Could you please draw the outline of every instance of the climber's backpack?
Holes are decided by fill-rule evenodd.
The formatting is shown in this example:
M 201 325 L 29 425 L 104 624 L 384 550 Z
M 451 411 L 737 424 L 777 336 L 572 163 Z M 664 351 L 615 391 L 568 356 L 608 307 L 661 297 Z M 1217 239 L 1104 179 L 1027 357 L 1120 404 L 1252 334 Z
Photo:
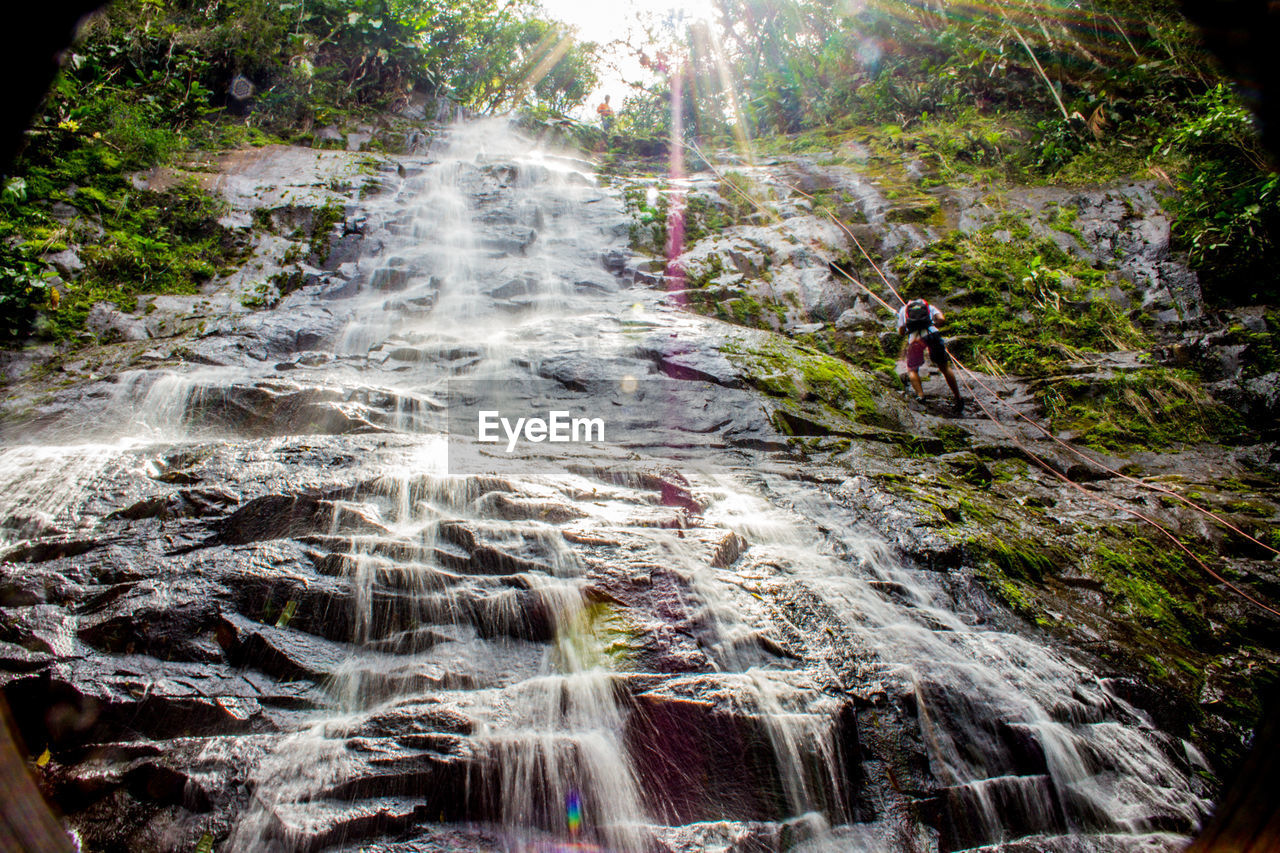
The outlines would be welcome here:
M 932 325 L 930 306 L 925 300 L 915 299 L 907 304 L 905 315 L 906 319 L 905 326 L 907 333 L 924 332 Z

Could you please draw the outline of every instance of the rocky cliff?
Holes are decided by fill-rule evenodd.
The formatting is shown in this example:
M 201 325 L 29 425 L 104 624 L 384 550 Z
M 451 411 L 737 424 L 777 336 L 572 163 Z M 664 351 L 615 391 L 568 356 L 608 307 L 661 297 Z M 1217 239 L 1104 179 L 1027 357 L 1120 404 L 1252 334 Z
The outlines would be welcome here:
M 372 156 L 276 147 L 226 156 L 200 178 L 231 205 L 220 226 L 244 246 L 244 262 L 196 296 L 95 311 L 95 340 L 68 351 L 11 357 L 3 429 L 3 688 L 43 785 L 87 849 L 495 849 L 587 841 L 612 850 L 1173 850 L 1200 825 L 1257 715 L 1257 692 L 1275 676 L 1278 619 L 1224 586 L 1220 578 L 1264 603 L 1279 599 L 1270 526 L 1277 515 L 1271 314 L 1206 305 L 1193 276 L 1172 252 L 1156 186 L 1033 188 L 941 185 L 924 164 L 878 159 L 856 144 L 823 155 L 728 163 L 676 182 L 625 175 L 601 186 L 584 160 L 546 153 L 498 124 L 455 127 L 415 154 Z M 633 419 L 621 445 L 553 454 L 500 474 L 442 465 L 449 381 L 548 382 L 560 399 L 606 401 Z M 947 311 L 971 404 L 958 419 L 902 396 L 888 311 L 894 291 L 927 295 Z

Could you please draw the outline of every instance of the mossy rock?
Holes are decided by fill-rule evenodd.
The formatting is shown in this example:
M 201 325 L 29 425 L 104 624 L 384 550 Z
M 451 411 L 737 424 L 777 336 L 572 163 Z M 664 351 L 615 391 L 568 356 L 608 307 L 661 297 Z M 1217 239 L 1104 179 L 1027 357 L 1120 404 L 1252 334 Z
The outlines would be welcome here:
M 785 435 L 796 437 L 834 437 L 876 442 L 895 446 L 908 456 L 934 455 L 943 451 L 942 442 L 930 436 L 921 436 L 858 421 L 844 411 L 838 410 L 819 401 L 799 401 L 786 398 L 774 401 L 770 418 L 777 429 Z
M 873 390 L 877 384 L 874 376 L 835 357 L 795 343 L 777 334 L 755 338 L 739 339 L 722 346 L 723 353 L 741 372 L 744 381 L 768 395 L 803 402 L 821 402 L 858 422 L 891 428 L 899 428 L 899 422 L 878 405 Z
M 1046 403 L 1052 430 L 1076 433 L 1084 444 L 1100 450 L 1116 452 L 1165 448 L 1185 443 L 1236 439 L 1246 428 L 1238 415 L 1209 398 L 1201 386 L 1199 377 L 1190 371 L 1161 368 L 1144 368 L 1107 377 L 1063 380 L 1044 385 L 1038 394 Z
M 1069 558 L 1062 549 L 1054 544 L 1035 538 L 1022 538 L 985 536 L 969 542 L 970 552 L 975 560 L 998 570 L 1000 577 L 1032 583 L 1041 582 L 1045 576 L 1059 570 L 1069 562 Z
M 901 223 L 932 224 L 940 224 L 941 212 L 941 207 L 938 201 L 930 197 L 908 197 L 894 200 L 893 204 L 886 212 L 885 217 L 887 221 Z
M 1004 370 L 1029 375 L 1052 375 L 1060 370 L 1064 347 L 1085 352 L 1110 352 L 1120 348 L 1142 349 L 1150 342 L 1114 302 L 1099 295 L 1111 287 L 1105 272 L 1065 253 L 1050 240 L 1034 237 L 1025 222 L 1010 215 L 972 235 L 956 232 L 893 262 L 910 292 L 923 295 L 950 308 L 947 320 L 947 335 L 966 340 L 958 355 L 966 360 L 973 356 L 986 356 Z
M 977 454 L 970 452 L 956 452 L 945 455 L 942 459 L 955 474 L 960 479 L 974 486 L 983 487 L 990 485 L 994 478 L 992 471 Z M 955 440 L 955 435 L 949 433 L 946 437 Z M 945 444 L 946 438 L 940 437 L 941 442 Z
M 950 424 L 943 424 L 934 425 L 930 430 L 941 442 L 945 452 L 950 453 L 966 450 L 970 447 L 972 436 L 966 429 Z M 970 453 L 964 455 L 973 459 L 975 464 L 980 465 L 985 469 L 987 465 L 975 454 Z

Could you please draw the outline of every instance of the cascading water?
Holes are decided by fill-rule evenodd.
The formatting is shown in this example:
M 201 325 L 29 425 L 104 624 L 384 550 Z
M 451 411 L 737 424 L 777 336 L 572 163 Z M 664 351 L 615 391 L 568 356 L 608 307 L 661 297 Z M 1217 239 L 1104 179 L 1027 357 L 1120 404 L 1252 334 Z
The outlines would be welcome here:
M 74 444 L 93 428 L 59 424 L 60 446 L 13 445 L 0 460 L 0 496 L 8 541 L 22 543 L 46 528 L 85 534 L 109 516 L 102 480 L 180 484 L 229 468 L 254 497 L 198 535 L 179 529 L 166 546 L 175 569 L 228 562 L 232 603 L 219 604 L 218 640 L 232 665 L 325 686 L 313 710 L 273 719 L 259 747 L 239 751 L 226 727 L 194 753 L 192 767 L 239 755 L 246 793 L 224 808 L 226 850 L 602 849 L 615 851 L 804 849 L 815 850 L 1105 850 L 1174 849 L 1207 810 L 1182 747 L 1068 654 L 994 625 L 938 577 L 905 564 L 845 506 L 860 477 L 816 478 L 729 433 L 768 432 L 759 404 L 699 373 L 653 391 L 651 437 L 615 451 L 543 453 L 544 467 L 500 475 L 460 468 L 441 441 L 450 380 L 549 381 L 571 393 L 609 392 L 655 375 L 649 341 L 698 338 L 715 322 L 676 311 L 656 292 L 619 283 L 600 259 L 623 253 L 628 220 L 580 161 L 542 152 L 499 122 L 458 125 L 367 212 L 383 248 L 361 261 L 364 290 L 341 301 L 347 318 L 328 351 L 310 353 L 283 373 L 265 362 L 120 376 L 103 410 L 129 426 L 127 443 Z M 684 425 L 678 441 L 663 442 L 663 426 Z M 295 293 L 277 312 L 317 296 Z

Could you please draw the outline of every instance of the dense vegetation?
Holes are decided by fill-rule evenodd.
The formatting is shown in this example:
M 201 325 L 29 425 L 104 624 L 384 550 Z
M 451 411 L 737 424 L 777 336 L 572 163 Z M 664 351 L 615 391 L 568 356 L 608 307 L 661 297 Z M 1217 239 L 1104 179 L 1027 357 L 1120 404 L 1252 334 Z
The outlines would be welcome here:
M 188 151 L 277 141 L 330 145 L 315 132 L 325 125 L 345 126 L 402 109 L 414 96 L 445 99 L 476 110 L 523 108 L 545 115 L 580 104 L 594 84 L 593 45 L 576 43 L 561 27 L 537 16 L 532 3 L 489 0 L 460 4 L 423 0 L 310 0 L 296 3 L 243 0 L 119 0 L 88 22 L 81 41 L 74 47 L 0 194 L 0 339 L 22 339 L 30 333 L 42 308 L 47 318 L 34 329 L 45 338 L 62 339 L 78 331 L 91 304 L 104 299 L 131 308 L 140 293 L 191 293 L 240 251 L 217 226 L 218 201 L 191 183 L 159 194 L 137 190 L 129 174 L 176 158 Z M 91 245 L 73 282 L 54 279 L 48 258 L 73 242 Z
M 926 182 L 1081 182 L 1140 177 L 1164 182 L 1180 248 L 1188 252 L 1212 299 L 1262 302 L 1274 297 L 1277 252 L 1271 235 L 1280 211 L 1276 177 L 1266 167 L 1247 110 L 1237 101 L 1172 0 L 1098 0 L 1089 10 L 1012 0 L 998 4 L 829 3 L 824 0 L 717 0 L 715 20 L 651 34 L 635 52 L 663 58 L 620 111 L 611 140 L 616 153 L 664 151 L 677 113 L 688 141 L 749 145 L 752 149 L 833 150 L 854 138 L 887 155 L 910 155 L 932 170 Z M 242 252 L 216 225 L 217 202 L 192 183 L 160 194 L 138 191 L 126 176 L 188 152 L 278 140 L 322 146 L 342 143 L 331 130 L 393 114 L 416 96 L 445 98 L 478 111 L 522 109 L 537 117 L 558 116 L 582 103 L 596 83 L 595 45 L 578 43 L 528 1 L 451 4 L 428 0 L 281 3 L 258 0 L 120 0 L 86 26 L 0 193 L 0 337 L 22 339 L 33 330 L 55 341 L 76 334 L 90 305 L 103 299 L 130 308 L 141 293 L 192 292 Z M 57 279 L 48 260 L 68 245 L 93 244 L 73 282 Z M 956 248 L 940 244 L 926 260 L 944 270 Z M 394 144 L 395 134 L 382 134 L 370 144 Z
M 868 3 L 851 6 L 814 0 L 718 0 L 716 25 L 668 35 L 673 53 L 685 58 L 683 75 L 662 76 L 628 100 L 617 124 L 621 133 L 651 140 L 669 137 L 672 89 L 679 90 L 685 136 L 764 141 L 790 134 L 793 146 L 832 151 L 849 138 L 873 137 L 913 153 L 949 182 L 973 174 L 987 181 L 1085 183 L 1137 177 L 1160 180 L 1168 189 L 1179 247 L 1188 252 L 1211 297 L 1227 302 L 1264 301 L 1276 295 L 1272 271 L 1280 259 L 1272 235 L 1280 219 L 1277 179 L 1267 166 L 1249 115 L 1173 0 L 1097 0 L 1088 7 L 1009 0 L 999 3 Z

